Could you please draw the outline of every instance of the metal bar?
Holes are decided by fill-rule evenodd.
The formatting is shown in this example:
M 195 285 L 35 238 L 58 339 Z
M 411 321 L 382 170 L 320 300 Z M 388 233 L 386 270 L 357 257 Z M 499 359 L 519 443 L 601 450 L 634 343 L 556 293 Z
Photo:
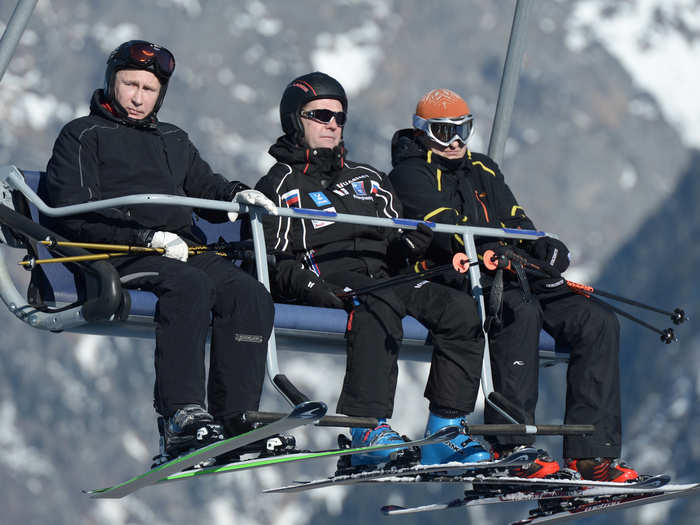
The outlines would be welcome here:
M 489 144 L 488 155 L 498 163 L 502 162 L 514 104 L 525 46 L 525 41 L 528 22 L 528 18 L 532 0 L 517 0 L 513 20 L 499 93 Z
M 255 257 L 257 276 L 258 280 L 270 291 L 270 286 L 263 226 L 262 223 L 262 215 L 259 210 L 251 208 L 250 219 Z M 275 379 L 280 373 L 277 355 L 277 347 L 274 328 L 268 341 L 267 362 L 266 370 L 270 383 L 284 398 L 291 406 L 295 405 Z
M 0 181 L 21 192 L 42 214 L 52 217 L 59 217 L 85 213 L 106 208 L 141 204 L 182 206 L 225 211 L 235 211 L 241 213 L 253 213 L 257 207 L 229 202 L 161 194 L 140 194 L 60 207 L 50 207 L 26 184 L 20 172 L 13 166 L 0 168 Z M 392 228 L 415 229 L 417 224 L 423 222 L 414 220 L 381 218 L 329 212 L 300 208 L 277 208 L 278 215 L 295 218 L 318 219 L 340 222 Z M 430 225 L 432 230 L 439 233 L 453 233 L 492 237 L 532 240 L 541 237 L 554 235 L 543 231 L 451 225 L 438 223 L 424 223 Z
M 10 18 L 0 41 L 0 81 L 1 81 L 12 57 L 13 57 L 22 35 L 24 32 L 38 0 L 19 0 Z
M 592 434 L 596 428 L 592 425 L 535 425 L 513 424 L 477 424 L 468 426 L 467 430 L 470 434 L 477 435 L 519 435 L 526 434 L 549 435 L 585 435 Z M 377 418 L 337 415 L 327 415 L 317 420 L 316 426 L 337 427 L 345 427 L 374 428 L 378 423 Z M 244 415 L 244 420 L 250 423 L 259 423 L 266 424 L 280 419 L 286 414 L 271 412 L 247 411 Z
M 469 268 L 472 295 L 478 303 L 479 311 L 482 322 L 481 326 L 484 333 L 485 344 L 484 345 L 484 353 L 482 362 L 481 385 L 482 391 L 486 402 L 490 405 L 507 420 L 514 424 L 520 423 L 504 410 L 489 399 L 489 395 L 494 391 L 492 372 L 490 361 L 490 350 L 488 333 L 484 331 L 484 323 L 486 319 L 486 312 L 479 266 L 475 265 Z M 474 236 L 470 233 L 465 233 L 463 237 L 466 254 L 470 260 L 477 260 L 477 254 L 474 241 Z

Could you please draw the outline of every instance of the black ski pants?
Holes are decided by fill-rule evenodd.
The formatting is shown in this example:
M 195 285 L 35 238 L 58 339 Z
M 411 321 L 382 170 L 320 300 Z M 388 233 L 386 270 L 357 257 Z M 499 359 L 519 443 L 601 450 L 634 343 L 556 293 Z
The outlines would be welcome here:
M 560 344 L 569 347 L 571 351 L 567 372 L 565 424 L 593 424 L 597 428 L 592 436 L 565 436 L 563 453 L 565 458 L 620 457 L 621 445 L 621 411 L 619 369 L 619 323 L 614 313 L 603 305 L 573 292 L 566 292 L 560 295 L 542 295 L 528 302 L 524 302 L 521 290 L 512 288 L 503 292 L 503 328 L 490 338 L 491 364 L 495 390 L 519 407 L 524 415 L 526 424 L 534 424 L 538 390 L 539 355 L 538 350 L 539 333 L 542 326 Z M 495 441 L 498 445 L 533 444 L 534 436 L 498 436 Z M 484 417 L 486 423 L 505 423 L 505 419 L 487 404 Z
M 206 253 L 190 257 L 186 263 L 161 256 L 132 257 L 115 261 L 124 287 L 153 292 L 158 298 L 155 316 L 156 330 L 154 407 L 162 416 L 170 416 L 178 409 L 193 402 L 205 407 L 205 347 L 210 323 L 212 327 L 210 351 L 210 361 L 207 391 L 210 414 L 221 420 L 247 410 L 258 410 L 266 366 L 267 343 L 273 326 L 274 305 L 271 297 L 263 285 L 225 258 L 214 254 Z
M 403 333 L 401 320 L 407 315 L 413 316 L 430 330 L 433 347 L 431 366 L 424 394 L 428 400 L 440 406 L 455 409 L 465 414 L 473 412 L 478 391 L 483 357 L 484 337 L 475 301 L 466 294 L 436 283 L 422 281 L 393 286 L 360 297 L 359 302 L 348 316 L 346 374 L 337 408 L 338 412 L 353 416 L 392 417 L 398 372 L 397 358 Z M 340 272 L 323 278 L 330 284 L 341 288 L 347 286 L 356 289 L 381 281 L 363 274 L 354 272 Z

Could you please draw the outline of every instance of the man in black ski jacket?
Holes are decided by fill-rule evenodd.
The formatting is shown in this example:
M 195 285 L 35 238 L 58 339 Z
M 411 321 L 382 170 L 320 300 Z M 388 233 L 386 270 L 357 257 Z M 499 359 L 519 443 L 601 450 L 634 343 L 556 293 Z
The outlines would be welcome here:
M 558 341 L 572 349 L 568 371 L 565 424 L 595 424 L 596 430 L 592 436 L 567 436 L 564 440 L 564 454 L 568 467 L 577 470 L 587 479 L 622 481 L 638 477 L 636 472 L 618 461 L 621 449 L 619 362 L 619 324 L 613 312 L 597 303 L 570 291 L 560 275 L 569 265 L 568 248 L 558 239 L 544 237 L 532 242 L 517 243 L 511 246 L 519 254 L 540 262 L 552 276 L 522 285 L 515 277 L 506 280 L 497 311 L 488 312 L 495 318 L 488 320 L 494 389 L 505 399 L 521 423 L 533 424 L 538 394 L 538 342 L 542 326 Z M 466 144 L 474 129 L 474 122 L 466 102 L 457 94 L 445 88 L 429 91 L 419 102 L 414 117 L 414 128 L 396 131 L 392 140 L 392 163 L 394 168 L 389 177 L 403 203 L 406 217 L 458 225 L 536 229 L 513 195 L 496 163 L 487 156 L 469 151 Z M 454 253 L 464 251 L 460 236 L 436 234 L 419 265 L 432 266 L 450 261 Z M 559 470 L 559 464 L 543 451 L 535 462 L 513 472 L 521 477 L 545 477 Z M 489 436 L 496 458 L 520 446 L 532 444 L 535 438 L 524 436 Z M 493 238 L 477 238 L 477 250 L 481 252 L 489 248 L 503 249 L 505 243 L 495 244 Z M 487 403 L 485 414 L 485 423 L 508 422 Z M 490 286 L 489 276 L 485 275 L 484 286 Z
M 362 295 L 348 307 L 347 342 L 347 368 L 337 410 L 348 415 L 378 417 L 381 423 L 375 428 L 352 428 L 352 447 L 400 442 L 401 438 L 385 421 L 392 415 L 397 375 L 397 356 L 402 336 L 402 317 L 412 315 L 431 329 L 434 346 L 432 364 L 425 392 L 431 408 L 425 433 L 432 433 L 446 425 L 457 425 L 474 407 L 479 383 L 484 341 L 474 300 L 443 285 L 422 281 L 399 285 Z M 296 78 L 285 88 L 280 105 L 281 124 L 285 133 L 268 151 L 278 161 L 255 186 L 280 207 L 301 208 L 382 218 L 400 218 L 402 209 L 386 176 L 370 166 L 348 161 L 341 137 L 349 104 L 342 86 L 325 73 L 315 72 Z M 344 308 L 335 292 L 346 287 L 358 289 L 389 277 L 389 258 L 398 264 L 421 255 L 433 234 L 424 224 L 416 230 L 403 232 L 388 228 L 328 221 L 322 214 L 316 220 L 298 220 L 285 217 L 268 217 L 264 222 L 267 247 L 276 254 L 278 262 L 271 277 L 273 293 L 314 306 Z M 440 463 L 448 461 L 480 461 L 489 458 L 489 453 L 463 432 L 450 443 L 427 446 L 422 452 L 422 463 Z M 352 465 L 373 465 L 386 462 L 394 450 L 352 455 Z
M 187 450 L 239 432 L 238 417 L 244 411 L 258 409 L 265 367 L 267 343 L 272 328 L 274 309 L 270 295 L 261 284 L 223 257 L 208 253 L 189 256 L 188 247 L 203 244 L 193 228 L 192 209 L 186 206 L 138 205 L 103 209 L 62 220 L 56 228 L 71 241 L 128 244 L 164 249 L 164 255 L 130 256 L 112 259 L 126 288 L 149 290 L 157 295 L 154 405 L 160 416 L 161 460 L 167 460 Z M 174 125 L 161 122 L 156 118 L 176 63 L 169 50 L 145 41 L 128 41 L 112 52 L 107 62 L 104 89 L 97 89 L 92 96 L 90 114 L 67 123 L 57 139 L 47 169 L 47 194 L 52 206 L 62 206 L 142 193 L 164 194 L 240 202 L 262 206 L 274 213 L 275 205 L 258 192 L 212 172 L 184 131 Z M 207 411 L 205 407 L 205 346 L 210 322 L 212 329 Z M 199 210 L 199 215 L 215 223 L 236 219 L 235 213 Z

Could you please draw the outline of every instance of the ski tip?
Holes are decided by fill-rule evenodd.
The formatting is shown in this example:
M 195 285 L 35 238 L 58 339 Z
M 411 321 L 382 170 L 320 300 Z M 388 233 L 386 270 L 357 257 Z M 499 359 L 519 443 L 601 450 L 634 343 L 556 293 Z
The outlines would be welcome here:
M 319 401 L 306 401 L 295 406 L 291 412 L 289 417 L 304 419 L 319 419 L 325 415 L 328 409 L 327 405 L 323 402 Z
M 405 509 L 404 507 L 396 505 L 386 505 L 382 507 L 381 508 L 381 512 L 386 515 L 390 515 L 397 512 Z
M 656 488 L 661 487 L 669 483 L 671 479 L 670 475 L 663 474 L 661 475 L 657 475 L 637 482 L 638 485 L 651 488 Z

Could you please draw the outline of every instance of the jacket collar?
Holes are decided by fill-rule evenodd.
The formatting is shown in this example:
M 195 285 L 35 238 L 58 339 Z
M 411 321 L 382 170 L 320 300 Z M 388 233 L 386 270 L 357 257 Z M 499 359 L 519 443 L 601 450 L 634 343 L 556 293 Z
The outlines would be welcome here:
M 313 149 L 305 145 L 296 144 L 289 136 L 285 135 L 278 138 L 276 142 L 269 148 L 268 153 L 280 162 L 292 165 L 306 175 L 332 176 L 334 172 L 338 172 L 344 167 L 346 151 L 342 142 L 334 148 L 319 148 Z
M 102 89 L 96 89 L 92 96 L 90 106 L 90 114 L 100 116 L 106 119 L 126 126 L 135 128 L 156 129 L 158 124 L 157 117 L 153 114 L 141 120 L 136 120 L 126 117 L 120 116 L 115 108 L 110 105 L 106 98 Z

